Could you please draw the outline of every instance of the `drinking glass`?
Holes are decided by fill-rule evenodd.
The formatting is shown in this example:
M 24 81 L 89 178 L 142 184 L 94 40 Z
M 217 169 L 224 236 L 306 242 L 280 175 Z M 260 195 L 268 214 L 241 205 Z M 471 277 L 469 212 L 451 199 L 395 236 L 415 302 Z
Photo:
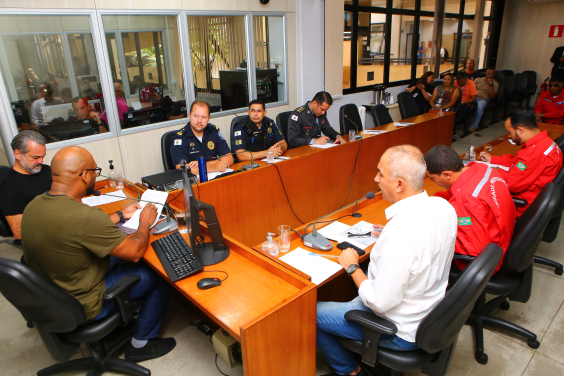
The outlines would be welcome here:
M 274 152 L 269 150 L 268 152 L 267 150 L 267 163 L 274 163 Z
M 354 129 L 350 129 L 352 130 L 349 130 L 349 141 L 354 141 L 356 138 L 356 133 Z
M 279 236 L 278 239 L 280 252 L 284 253 L 289 251 L 290 247 L 290 226 L 288 225 L 280 225 L 278 228 L 279 232 Z
M 116 183 L 116 188 L 119 189 L 124 189 L 123 176 L 121 172 L 117 172 L 115 173 Z
M 178 232 L 182 234 L 184 234 L 188 232 L 187 224 L 186 219 L 185 212 L 183 211 L 175 211 L 175 215 L 178 227 Z

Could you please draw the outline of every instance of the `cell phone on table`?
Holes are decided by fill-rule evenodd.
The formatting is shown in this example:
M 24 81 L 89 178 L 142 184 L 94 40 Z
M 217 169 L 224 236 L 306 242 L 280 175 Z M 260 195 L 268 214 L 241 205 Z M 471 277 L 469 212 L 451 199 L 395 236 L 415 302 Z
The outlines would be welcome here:
M 348 248 L 352 248 L 353 249 L 357 252 L 359 256 L 361 256 L 365 254 L 365 251 L 362 249 L 348 242 L 342 242 L 338 244 L 337 243 L 337 248 L 344 250 Z

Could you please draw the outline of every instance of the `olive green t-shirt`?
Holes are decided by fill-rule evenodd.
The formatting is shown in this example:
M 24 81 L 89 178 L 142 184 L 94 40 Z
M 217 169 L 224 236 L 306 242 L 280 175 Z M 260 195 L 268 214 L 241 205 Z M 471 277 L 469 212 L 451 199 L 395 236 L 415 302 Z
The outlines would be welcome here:
M 65 195 L 55 196 L 46 193 L 38 196 L 28 204 L 24 211 L 21 224 L 22 245 L 27 265 L 43 277 L 49 279 L 80 302 L 84 308 L 87 320 L 96 317 L 101 310 L 103 302 L 102 296 L 106 289 L 104 279 L 109 267 L 110 260 L 109 253 L 121 243 L 126 236 L 102 210 L 84 205 Z

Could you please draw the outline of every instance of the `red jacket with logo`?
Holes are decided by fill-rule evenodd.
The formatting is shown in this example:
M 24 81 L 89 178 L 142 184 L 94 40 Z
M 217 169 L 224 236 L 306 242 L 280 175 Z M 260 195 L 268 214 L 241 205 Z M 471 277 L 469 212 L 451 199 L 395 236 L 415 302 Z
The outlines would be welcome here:
M 538 101 L 535 107 L 535 113 L 544 113 L 545 115 L 543 122 L 554 124 L 561 124 L 564 119 L 564 89 L 555 99 L 552 94 L 548 90 L 542 93 L 541 93 Z
M 457 213 L 459 223 L 455 248 L 455 253 L 468 255 L 477 256 L 488 243 L 493 242 L 501 247 L 505 253 L 511 241 L 513 235 L 516 215 L 515 206 L 508 188 L 505 182 L 497 170 L 480 163 L 470 163 L 467 170 L 463 172 L 448 191 L 435 194 L 448 200 Z M 456 260 L 456 264 L 462 269 L 466 266 L 465 262 Z M 494 272 L 497 272 L 501 266 L 502 259 Z
M 523 199 L 527 201 L 527 205 L 517 207 L 517 218 L 519 218 L 526 209 L 533 201 L 537 196 L 541 190 L 547 183 L 552 182 L 562 167 L 562 152 L 553 140 L 549 138 L 546 131 L 542 131 L 524 144 L 519 152 L 514 156 L 508 154 L 500 156 L 492 156 L 491 163 L 510 167 L 509 171 L 499 170 L 500 175 L 503 177 L 513 197 Z

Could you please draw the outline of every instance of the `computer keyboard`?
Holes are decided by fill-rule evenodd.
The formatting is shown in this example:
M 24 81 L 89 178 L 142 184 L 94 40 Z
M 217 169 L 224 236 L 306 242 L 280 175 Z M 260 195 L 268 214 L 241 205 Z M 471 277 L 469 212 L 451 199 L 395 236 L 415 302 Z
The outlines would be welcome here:
M 194 256 L 190 248 L 178 231 L 177 231 L 156 240 L 151 243 L 169 278 L 173 283 L 198 272 L 202 271 L 204 267 L 199 259 Z

